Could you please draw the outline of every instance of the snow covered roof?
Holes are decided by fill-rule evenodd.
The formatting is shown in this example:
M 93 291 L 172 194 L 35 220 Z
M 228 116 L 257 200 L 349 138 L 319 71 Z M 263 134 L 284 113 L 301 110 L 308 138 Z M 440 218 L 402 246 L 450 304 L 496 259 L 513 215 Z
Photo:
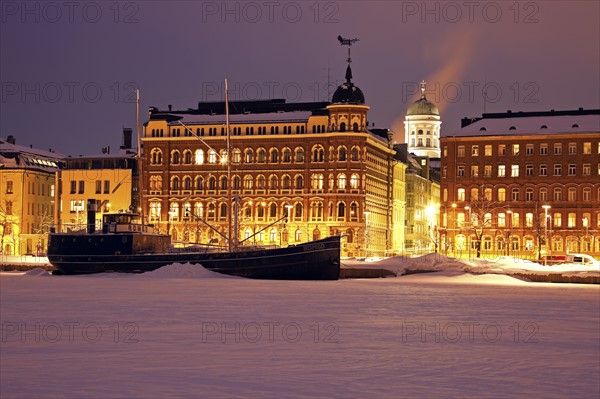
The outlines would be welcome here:
M 512 135 L 535 134 L 586 133 L 600 132 L 600 114 L 574 115 L 560 115 L 554 116 L 550 115 L 536 116 L 520 116 L 517 114 L 513 117 L 488 118 L 484 117 L 462 128 L 453 134 L 445 137 L 477 136 Z
M 313 113 L 310 111 L 292 111 L 288 112 L 258 113 L 233 114 L 229 116 L 230 123 L 256 123 L 279 122 L 306 122 Z M 176 115 L 183 124 L 226 124 L 226 116 L 223 114 L 208 115 L 204 114 L 185 114 L 183 115 Z M 169 123 L 171 125 L 181 125 L 177 120 Z
M 22 168 L 35 169 L 49 171 L 53 171 L 57 169 L 64 156 L 63 154 L 41 150 L 30 147 L 16 145 L 0 139 L 0 167 L 9 168 Z

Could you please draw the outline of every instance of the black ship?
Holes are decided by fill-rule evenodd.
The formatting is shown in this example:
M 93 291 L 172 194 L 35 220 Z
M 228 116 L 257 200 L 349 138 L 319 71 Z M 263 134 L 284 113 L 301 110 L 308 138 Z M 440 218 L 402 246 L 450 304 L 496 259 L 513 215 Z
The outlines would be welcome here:
M 208 245 L 183 248 L 172 247 L 170 235 L 155 233 L 153 226 L 133 222 L 138 215 L 130 213 L 103 214 L 102 230 L 95 231 L 95 211 L 88 211 L 88 230 L 63 233 L 51 232 L 49 237 L 48 252 L 49 262 L 58 269 L 58 274 L 83 274 L 109 272 L 128 272 L 135 273 L 151 271 L 173 263 L 184 263 L 197 264 L 209 270 L 229 275 L 258 279 L 299 280 L 335 280 L 339 279 L 340 263 L 340 236 L 334 236 L 306 243 L 279 248 L 239 247 L 229 252 Z

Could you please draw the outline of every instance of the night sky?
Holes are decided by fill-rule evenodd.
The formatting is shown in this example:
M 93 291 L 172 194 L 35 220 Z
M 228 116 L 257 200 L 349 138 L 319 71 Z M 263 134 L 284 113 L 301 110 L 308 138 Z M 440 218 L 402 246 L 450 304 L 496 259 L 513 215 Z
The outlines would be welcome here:
M 363 91 L 370 109 L 369 120 L 378 127 L 394 128 L 402 136 L 400 123 L 410 102 L 418 98 L 418 81 L 427 80 L 427 97 L 441 107 L 443 136 L 459 129 L 461 117 L 493 112 L 586 108 L 600 108 L 600 3 L 596 1 L 439 1 L 259 1 L 255 2 L 187 1 L 94 1 L 54 2 L 0 1 L 0 68 L 1 86 L 0 137 L 15 136 L 18 144 L 53 150 L 69 155 L 98 154 L 103 146 L 119 147 L 122 127 L 135 127 L 135 86 L 141 89 L 142 122 L 150 106 L 179 109 L 195 108 L 198 101 L 222 101 L 223 79 L 230 79 L 230 100 L 284 98 L 288 101 L 325 101 L 344 79 L 347 51 L 335 37 L 360 38 L 352 47 L 353 80 Z M 488 97 L 484 105 L 484 86 Z

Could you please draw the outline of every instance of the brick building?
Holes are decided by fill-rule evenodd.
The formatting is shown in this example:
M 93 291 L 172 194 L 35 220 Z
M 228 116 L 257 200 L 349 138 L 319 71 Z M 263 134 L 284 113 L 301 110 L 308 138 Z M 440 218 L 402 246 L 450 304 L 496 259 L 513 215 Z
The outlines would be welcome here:
M 568 252 L 600 255 L 600 110 L 585 110 L 581 109 L 570 111 L 529 112 L 485 114 L 480 118 L 462 120 L 462 128 L 453 135 L 442 137 L 441 186 L 441 231 L 442 248 L 457 255 L 480 252 L 485 255 L 512 254 L 532 258 L 544 255 L 562 255 Z

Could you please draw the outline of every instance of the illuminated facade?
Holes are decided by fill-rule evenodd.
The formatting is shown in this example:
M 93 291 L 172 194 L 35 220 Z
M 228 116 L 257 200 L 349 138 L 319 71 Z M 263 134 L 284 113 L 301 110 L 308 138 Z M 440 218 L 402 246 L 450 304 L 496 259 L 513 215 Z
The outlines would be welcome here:
M 394 188 L 394 182 L 402 179 L 405 166 L 394 162 L 390 139 L 367 130 L 367 113 L 369 109 L 359 88 L 353 84 L 349 65 L 345 82 L 336 90 L 331 103 L 287 103 L 283 100 L 230 102 L 230 123 L 231 173 L 227 168 L 227 141 L 225 103 L 199 103 L 198 108 L 185 111 L 161 111 L 152 107 L 143 134 L 143 169 L 142 202 L 146 218 L 178 241 L 225 244 L 230 219 L 229 195 L 239 198 L 238 204 L 240 225 L 234 233 L 242 245 L 284 245 L 308 241 L 332 235 L 344 235 L 342 256 L 382 256 L 400 251 L 404 240 L 403 229 L 394 225 L 403 218 L 404 199 L 395 197 L 402 194 Z
M 474 120 L 463 119 L 463 128 L 452 137 L 442 137 L 442 212 L 441 223 L 444 248 L 456 254 L 474 253 L 479 245 L 482 254 L 516 255 L 535 259 L 544 255 L 563 255 L 567 253 L 585 253 L 600 256 L 600 124 L 600 110 L 579 110 L 570 111 L 531 112 L 488 114 Z
M 406 142 L 408 146 L 408 152 L 418 156 L 434 158 L 440 158 L 440 137 L 441 121 L 439 111 L 436 105 L 427 99 L 425 93 L 425 81 L 421 82 L 421 97 L 410 105 L 407 110 L 404 123 Z
M 136 154 L 131 150 L 131 129 L 126 128 L 123 132 L 123 144 L 117 154 L 111 154 L 107 147 L 105 153 L 96 156 L 70 157 L 64 159 L 64 166 L 58 173 L 59 197 L 57 211 L 57 228 L 62 231 L 70 230 L 81 230 L 86 228 L 87 220 L 87 199 L 95 199 L 97 206 L 96 223 L 99 228 L 103 213 L 112 212 L 138 211 L 139 205 L 137 198 L 137 178 L 138 174 Z
M 60 165 L 62 155 L 49 151 L 44 151 L 18 145 L 13 137 L 9 136 L 6 141 L 0 140 L 0 254 L 7 255 L 29 255 L 40 254 L 44 252 L 47 244 L 47 233 L 54 222 L 55 188 L 55 173 Z

